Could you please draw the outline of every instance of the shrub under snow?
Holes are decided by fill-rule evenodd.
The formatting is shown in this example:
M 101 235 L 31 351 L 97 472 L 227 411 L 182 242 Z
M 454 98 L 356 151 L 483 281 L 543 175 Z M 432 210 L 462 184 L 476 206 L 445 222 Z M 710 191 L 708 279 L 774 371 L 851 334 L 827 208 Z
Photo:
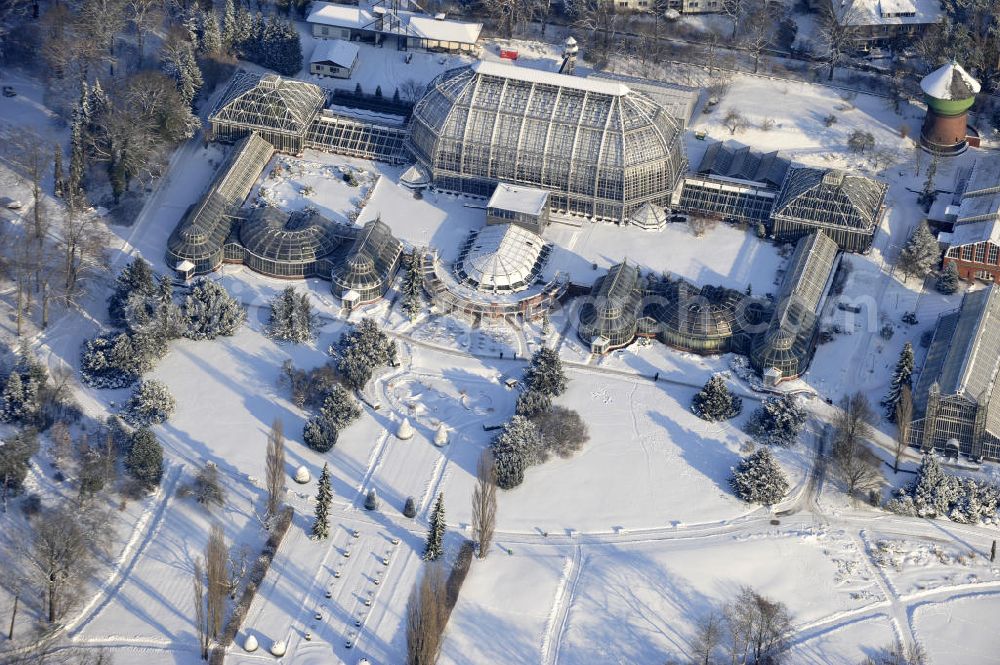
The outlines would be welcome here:
M 723 380 L 722 376 L 717 374 L 712 376 L 702 389 L 694 397 L 692 405 L 692 411 L 701 418 L 708 421 L 718 421 L 733 418 L 742 411 L 742 399 L 730 391 Z
M 752 413 L 746 425 L 746 431 L 760 443 L 787 447 L 795 444 L 807 418 L 807 413 L 794 396 L 785 395 L 778 397 L 769 397 L 762 402 L 761 406 Z
M 137 381 L 142 374 L 152 369 L 155 364 L 166 352 L 167 348 L 163 340 L 153 336 L 123 333 L 101 335 L 84 343 L 81 358 L 81 377 L 83 382 L 91 387 L 114 389 L 126 387 Z
M 185 301 L 183 311 L 188 326 L 183 336 L 196 340 L 213 339 L 219 336 L 232 336 L 246 320 L 246 311 L 240 302 L 234 298 L 218 283 L 202 278 L 195 283 Z
M 733 473 L 730 483 L 735 493 L 744 501 L 770 506 L 777 503 L 786 496 L 789 490 L 789 483 L 780 466 L 774 458 L 769 448 L 763 447 L 743 459 Z
M 176 401 L 165 384 L 155 380 L 147 380 L 138 385 L 132 395 L 123 407 L 122 416 L 125 421 L 136 427 L 142 427 L 165 422 L 174 412 L 176 405 Z

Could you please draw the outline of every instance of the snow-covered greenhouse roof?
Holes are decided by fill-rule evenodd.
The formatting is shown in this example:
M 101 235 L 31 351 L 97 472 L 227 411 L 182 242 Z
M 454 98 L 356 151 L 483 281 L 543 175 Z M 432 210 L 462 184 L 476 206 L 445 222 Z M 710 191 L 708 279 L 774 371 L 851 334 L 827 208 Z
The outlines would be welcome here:
M 334 223 L 313 212 L 299 211 L 291 213 L 271 207 L 261 207 L 253 210 L 248 218 L 241 226 L 239 234 L 240 241 L 248 253 L 282 263 L 308 263 L 330 254 L 342 243 L 344 234 L 337 232 Z
M 450 70 L 437 77 L 415 107 L 411 121 L 411 149 L 417 159 L 429 169 L 436 184 L 446 189 L 488 196 L 499 181 L 551 190 L 551 208 L 625 222 L 629 213 L 648 200 L 664 206 L 686 167 L 679 123 L 650 98 L 617 81 L 572 76 L 482 60 L 470 66 Z
M 223 261 L 223 246 L 230 231 L 230 215 L 243 203 L 257 178 L 275 152 L 274 146 L 254 132 L 240 141 L 230 152 L 226 160 L 220 167 L 211 185 L 201 199 L 178 224 L 168 241 L 167 262 L 173 267 L 187 259 L 195 264 L 198 274 L 204 274 L 217 268 Z
M 463 251 L 456 264 L 456 270 L 460 278 L 470 280 L 478 289 L 488 291 L 514 291 L 524 289 L 531 285 L 541 268 L 544 256 L 545 243 L 542 238 L 528 230 L 512 224 L 498 224 L 484 227 L 477 232 L 468 248 Z
M 1000 366 L 1000 287 L 991 285 L 984 289 L 965 294 L 960 309 L 940 317 L 914 396 L 918 411 L 923 409 L 928 391 L 933 384 L 937 383 L 942 395 L 962 395 L 973 402 L 978 402 L 992 387 Z
M 333 271 L 332 280 L 337 288 L 344 292 L 351 290 L 359 292 L 364 302 L 380 297 L 387 287 L 389 281 L 397 269 L 402 252 L 402 244 L 392 233 L 390 228 L 378 218 L 367 223 L 356 238 L 345 261 Z
M 921 80 L 920 85 L 923 92 L 932 98 L 943 100 L 962 100 L 974 97 L 981 91 L 981 83 L 975 79 L 958 64 L 953 61 L 943 65 L 929 74 Z
M 877 225 L 887 189 L 887 184 L 875 179 L 835 169 L 830 170 L 805 167 L 793 167 L 789 172 L 780 191 L 772 213 L 772 218 L 855 230 L 872 231 Z
M 723 287 L 707 285 L 700 288 L 682 279 L 664 280 L 653 288 L 654 297 L 649 298 L 643 313 L 682 338 L 693 339 L 727 338 L 743 327 L 741 317 L 745 314 L 741 305 L 746 296 L 741 292 Z
M 580 337 L 588 343 L 600 337 L 607 339 L 611 347 L 618 347 L 630 343 L 635 335 L 642 294 L 639 269 L 625 261 L 611 267 L 608 273 L 595 281 L 590 296 L 580 308 L 578 333 Z
M 259 129 L 302 136 L 324 104 L 326 96 L 320 87 L 311 83 L 290 79 L 285 79 L 273 74 L 260 75 L 247 72 L 238 72 L 232 79 L 219 101 L 208 117 L 213 124 L 230 124 L 249 129 Z

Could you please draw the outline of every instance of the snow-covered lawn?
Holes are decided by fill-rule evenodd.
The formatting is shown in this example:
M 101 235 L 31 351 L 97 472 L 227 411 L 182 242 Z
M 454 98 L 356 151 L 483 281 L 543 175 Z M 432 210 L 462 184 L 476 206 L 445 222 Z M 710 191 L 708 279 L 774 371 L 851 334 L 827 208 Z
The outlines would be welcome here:
M 1000 652 L 997 648 L 998 640 L 996 631 L 990 628 L 990 619 L 1000 615 L 1000 595 L 970 594 L 971 595 L 939 603 L 928 603 L 917 607 L 913 612 L 916 635 L 933 663 L 973 663 L 984 665 L 1000 663 Z
M 265 168 L 257 184 L 248 197 L 248 202 L 261 202 L 284 210 L 293 211 L 310 207 L 328 219 L 343 223 L 351 223 L 347 213 L 357 213 L 374 184 L 378 175 L 371 163 L 322 152 L 310 151 L 302 160 L 277 154 Z M 350 173 L 357 183 L 351 186 L 344 178 Z
M 883 615 L 879 617 L 849 622 L 837 626 L 813 638 L 795 645 L 789 651 L 790 660 L 798 665 L 856 665 L 867 657 L 876 655 L 884 648 L 894 646 L 896 638 L 893 629 L 887 618 Z

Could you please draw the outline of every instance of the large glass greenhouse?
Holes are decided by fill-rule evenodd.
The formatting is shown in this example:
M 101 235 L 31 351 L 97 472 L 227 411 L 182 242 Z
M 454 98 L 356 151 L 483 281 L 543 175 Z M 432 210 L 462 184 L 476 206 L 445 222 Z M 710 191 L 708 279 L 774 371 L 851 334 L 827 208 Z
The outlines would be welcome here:
M 185 262 L 192 263 L 192 274 L 205 274 L 219 268 L 225 259 L 224 246 L 232 226 L 232 216 L 245 200 L 258 177 L 274 153 L 274 146 L 254 132 L 242 140 L 230 153 L 227 159 L 219 169 L 209 189 L 199 202 L 191 208 L 172 233 L 168 241 L 167 262 L 170 267 L 176 269 Z
M 608 273 L 595 281 L 590 296 L 585 299 L 579 310 L 578 336 L 590 346 L 592 352 L 601 353 L 628 345 L 634 340 L 638 329 L 638 319 L 643 293 L 639 269 L 625 262 L 611 266 Z
M 821 230 L 801 239 L 797 244 L 776 297 L 776 307 L 766 330 L 753 339 L 750 354 L 751 365 L 766 378 L 775 382 L 800 376 L 806 369 L 814 353 L 818 329 L 818 315 L 821 304 L 835 267 L 838 246 Z
M 378 218 L 367 223 L 361 231 L 350 250 L 345 261 L 335 268 L 331 276 L 334 293 L 343 299 L 352 307 L 377 301 L 384 295 L 396 273 L 400 263 L 402 252 L 402 244 L 392 233 L 389 227 Z
M 440 189 L 488 197 L 500 181 L 550 190 L 549 206 L 553 210 L 623 223 L 646 202 L 668 207 L 671 195 L 687 166 L 678 122 L 651 99 L 619 82 L 558 74 L 483 60 L 468 67 L 450 70 L 437 77 L 415 107 L 411 121 L 410 148 L 418 162 L 431 174 L 434 185 Z
M 273 277 L 292 279 L 320 276 L 327 278 L 332 268 L 330 257 L 344 241 L 346 228 L 335 224 L 313 211 L 298 211 L 290 213 L 271 207 L 255 208 L 239 228 L 239 240 L 243 250 L 243 263 L 253 271 Z
M 718 286 L 707 285 L 700 288 L 682 279 L 663 279 L 652 287 L 644 305 L 643 316 L 655 321 L 656 337 L 665 344 L 685 351 L 703 354 L 725 353 L 733 350 L 733 339 L 747 327 L 745 319 L 747 312 L 744 302 L 747 296 L 739 291 Z
M 550 249 L 540 236 L 514 224 L 488 225 L 472 234 L 460 253 L 456 266 L 456 275 L 480 291 L 509 292 L 524 290 L 532 284 L 541 270 Z
M 778 241 L 795 241 L 820 229 L 841 248 L 848 251 L 864 252 L 869 249 L 879 223 L 888 186 L 885 182 L 839 170 L 828 170 L 801 167 L 789 171 L 772 210 L 772 233 Z
M 326 95 L 319 86 L 306 82 L 287 79 L 272 74 L 262 75 L 239 71 L 230 82 L 219 101 L 209 116 L 213 137 L 219 141 L 232 141 L 239 139 L 254 131 L 270 142 L 280 153 L 300 154 L 305 146 L 306 132 L 326 101 Z

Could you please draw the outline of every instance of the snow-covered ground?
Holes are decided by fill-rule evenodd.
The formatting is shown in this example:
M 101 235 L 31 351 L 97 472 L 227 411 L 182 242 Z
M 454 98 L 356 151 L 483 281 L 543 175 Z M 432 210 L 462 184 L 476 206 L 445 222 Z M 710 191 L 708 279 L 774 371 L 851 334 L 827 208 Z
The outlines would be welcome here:
M 713 373 L 726 370 L 731 360 L 678 353 L 658 344 L 638 344 L 595 361 L 578 344 L 566 311 L 554 313 L 547 341 L 558 345 L 571 382 L 559 402 L 582 413 L 591 439 L 579 454 L 528 469 L 523 486 L 500 494 L 498 530 L 488 559 L 474 561 L 446 633 L 443 662 L 635 663 L 687 658 L 697 619 L 747 584 L 788 605 L 793 615 L 790 662 L 851 664 L 896 641 L 922 644 L 934 664 L 996 662 L 995 641 L 983 622 L 998 611 L 1000 571 L 985 558 L 996 529 L 898 517 L 849 501 L 833 478 L 813 475 L 816 422 L 795 448 L 775 452 L 791 479 L 792 493 L 774 512 L 735 500 L 726 482 L 748 439 L 739 429 L 757 401 L 744 385 L 745 414 L 729 423 L 707 424 L 689 412 L 692 393 Z M 167 471 L 159 493 L 126 504 L 92 600 L 69 623 L 68 638 L 79 646 L 112 646 L 122 662 L 198 663 L 189 576 L 212 523 L 221 523 L 230 542 L 256 553 L 266 539 L 254 513 L 260 509 L 266 433 L 275 419 L 282 420 L 288 440 L 287 473 L 304 464 L 315 479 L 325 461 L 331 465 L 334 505 L 329 542 L 307 539 L 315 485 L 290 482 L 286 499 L 296 510 L 295 520 L 237 640 L 254 634 L 264 648 L 281 638 L 291 647 L 285 663 L 402 662 L 404 606 L 422 565 L 419 558 L 431 503 L 441 491 L 446 497 L 449 557 L 470 533 L 470 497 L 476 460 L 493 435 L 484 429 L 510 417 L 516 396 L 501 379 L 521 374 L 525 357 L 543 341 L 538 326 L 482 325 L 424 314 L 414 325 L 385 303 L 365 309 L 399 339 L 402 363 L 378 377 L 366 394 L 372 403 L 326 455 L 305 448 L 300 432 L 309 413 L 293 404 L 277 379 L 284 360 L 306 369 L 327 361 L 326 349 L 347 326 L 324 281 L 301 282 L 324 319 L 319 340 L 302 346 L 278 345 L 263 335 L 266 302 L 287 283 L 228 267 L 219 279 L 249 307 L 249 324 L 234 337 L 207 342 L 178 341 L 151 375 L 167 384 L 177 400 L 177 414 L 156 430 L 166 449 Z M 875 170 L 868 157 L 847 154 L 846 137 L 854 128 L 868 131 L 900 161 L 880 172 L 890 182 L 889 207 L 870 255 L 849 257 L 853 269 L 841 298 L 866 307 L 853 321 L 830 303 L 825 315 L 844 331 L 819 349 L 811 369 L 796 385 L 832 399 L 859 388 L 877 402 L 904 340 L 912 341 L 921 362 L 919 338 L 941 312 L 957 305 L 961 293 L 947 298 L 892 273 L 895 256 L 922 213 L 914 202 L 926 173 L 900 128 L 919 128 L 919 109 L 904 105 L 899 116 L 880 98 L 846 95 L 831 88 L 737 76 L 715 112 L 695 118 L 694 126 L 721 140 L 730 134 L 721 121 L 730 106 L 746 111 L 755 126 L 734 137 L 763 150 L 781 149 L 798 162 Z M 428 192 L 420 201 L 398 183 L 401 168 L 308 151 L 301 159 L 276 157 L 253 193 L 286 210 L 311 206 L 337 221 L 383 219 L 407 244 L 435 247 L 450 261 L 464 238 L 484 223 L 483 199 Z M 585 222 L 552 225 L 545 236 L 558 247 L 546 267 L 586 285 L 622 258 L 698 282 L 771 292 L 783 261 L 776 247 L 722 223 L 698 238 L 680 224 L 657 233 Z M 170 170 L 133 226 L 113 228 L 111 267 L 139 253 L 162 271 L 165 240 L 188 206 L 202 194 L 224 153 L 195 139 L 180 148 Z M 381 86 L 388 97 L 394 81 L 425 81 L 464 58 L 416 53 L 408 65 L 396 51 L 366 46 L 354 79 L 323 84 Z M 77 366 L 80 339 L 92 335 L 105 315 L 103 293 L 86 302 L 86 312 L 65 314 L 36 342 L 51 365 Z M 212 513 L 175 492 L 208 460 L 218 464 L 229 499 Z M 23 96 L 0 100 L 4 132 L 24 126 L 58 133 L 28 80 Z M 125 392 L 75 388 L 88 415 L 105 416 Z M 551 66 L 555 48 L 516 43 L 527 66 Z M 938 166 L 938 185 L 944 189 L 968 155 Z M 261 652 L 246 654 L 236 645 L 229 660 L 249 664 L 274 660 Z M 404 442 L 393 435 L 404 416 L 416 426 L 416 436 Z M 32 488 L 53 492 L 50 472 L 36 468 Z M 382 507 L 371 513 L 361 505 L 368 489 L 378 490 Z M 438 449 L 431 441 L 441 422 L 449 433 L 449 445 Z M 403 518 L 400 508 L 413 496 L 418 517 Z M 903 311 L 917 312 L 918 325 L 901 324 Z M 896 326 L 890 341 L 878 335 L 886 321 Z M 356 175 L 358 188 L 342 181 L 345 169 Z M 823 414 L 824 400 L 814 399 L 809 408 Z M 822 117 L 832 112 L 839 120 L 828 127 Z

